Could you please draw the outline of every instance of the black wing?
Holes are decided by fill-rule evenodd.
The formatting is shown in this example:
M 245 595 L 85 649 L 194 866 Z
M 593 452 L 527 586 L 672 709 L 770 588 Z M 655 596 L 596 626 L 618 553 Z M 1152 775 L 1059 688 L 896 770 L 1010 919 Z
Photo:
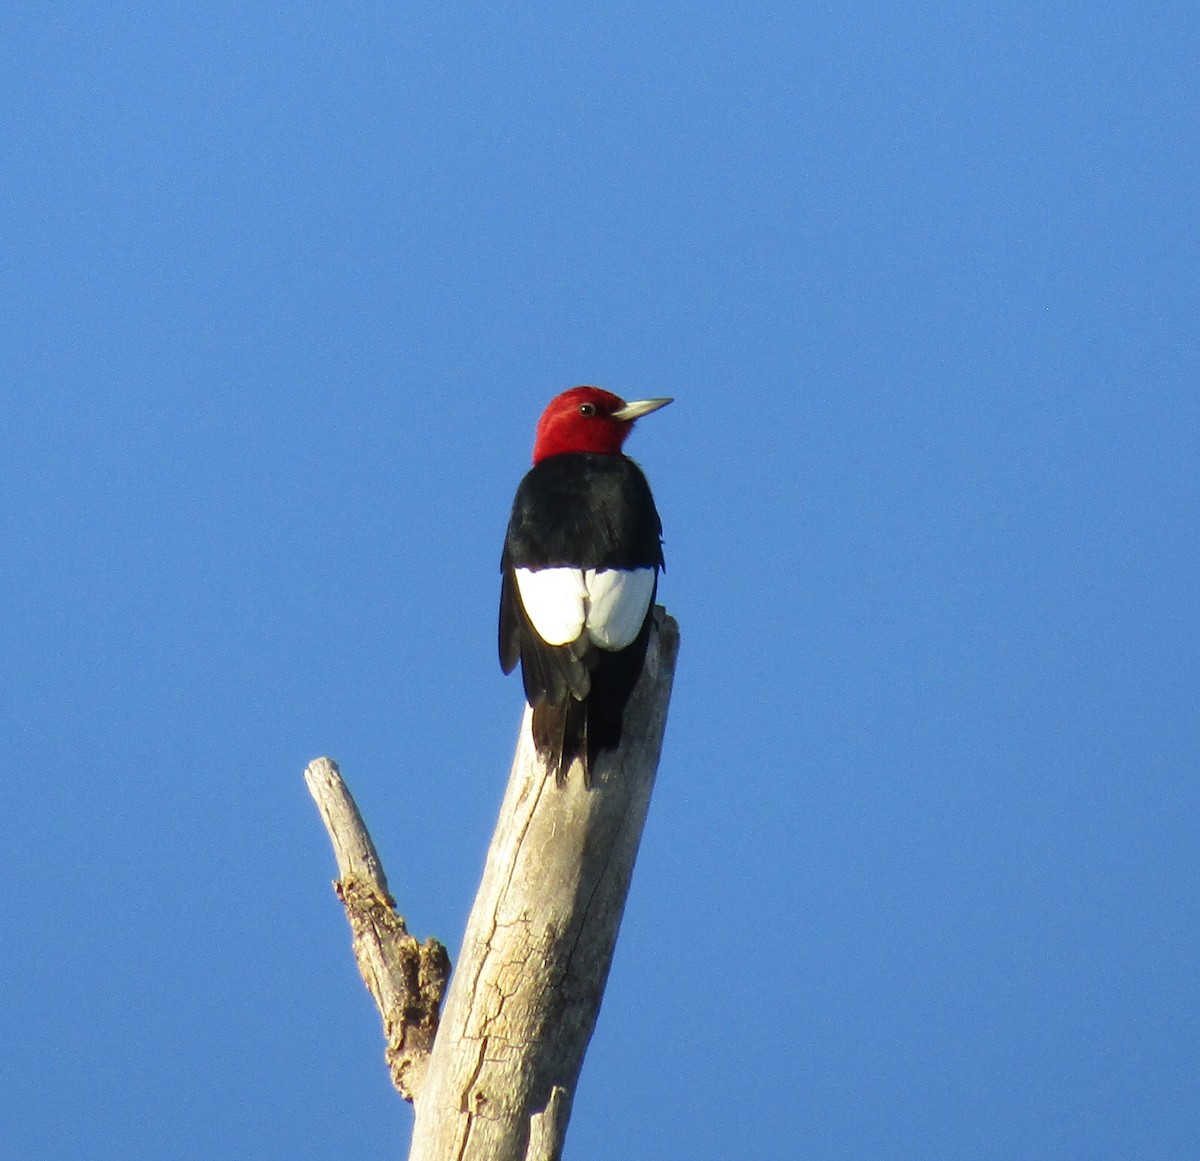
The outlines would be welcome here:
M 526 700 L 534 710 L 533 731 L 538 750 L 551 754 L 560 781 L 577 753 L 584 759 L 585 781 L 598 753 L 619 744 L 624 706 L 642 670 L 652 622 L 653 595 L 640 634 L 627 648 L 616 651 L 597 650 L 585 636 L 573 643 L 554 647 L 541 639 L 525 612 L 514 575 L 515 568 L 571 567 L 588 568 L 662 568 L 661 523 L 648 485 L 638 466 L 625 457 L 570 453 L 543 460 L 526 475 L 517 491 L 501 560 L 502 584 L 499 617 L 499 661 L 505 674 L 521 663 Z

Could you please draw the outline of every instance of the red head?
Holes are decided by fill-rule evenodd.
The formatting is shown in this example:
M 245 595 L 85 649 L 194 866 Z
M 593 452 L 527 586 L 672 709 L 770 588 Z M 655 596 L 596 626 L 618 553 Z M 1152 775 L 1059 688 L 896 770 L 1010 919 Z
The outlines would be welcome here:
M 617 455 L 637 418 L 672 402 L 669 397 L 627 403 L 615 395 L 594 386 L 579 386 L 557 395 L 548 405 L 538 422 L 533 455 L 534 464 L 550 456 L 566 452 L 587 452 Z

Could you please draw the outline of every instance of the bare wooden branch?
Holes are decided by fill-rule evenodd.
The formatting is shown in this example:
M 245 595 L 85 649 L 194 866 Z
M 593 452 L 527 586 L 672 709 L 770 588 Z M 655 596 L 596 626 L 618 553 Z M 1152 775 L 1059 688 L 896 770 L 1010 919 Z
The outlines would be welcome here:
M 393 1082 L 417 1110 L 410 1161 L 559 1161 L 579 1072 L 596 1021 L 657 770 L 679 642 L 678 625 L 658 607 L 642 676 L 627 708 L 621 749 L 600 757 L 587 788 L 577 765 L 561 786 L 534 750 L 527 710 L 507 790 L 439 1030 L 438 1013 L 450 968 L 444 947 L 434 938 L 419 946 L 395 908 L 374 844 L 334 763 L 324 757 L 310 764 L 305 777 L 333 843 L 341 878 L 334 884 L 348 914 L 358 966 L 383 1018 Z
M 406 1100 L 413 1101 L 421 1091 L 438 1025 L 438 1013 L 451 968 L 445 947 L 432 937 L 422 945 L 408 931 L 403 917 L 398 914 L 373 842 L 354 801 L 334 762 L 322 757 L 309 764 L 304 776 L 333 844 L 340 876 L 333 886 L 345 909 L 352 931 L 353 949 L 362 977 L 380 1012 L 387 1041 L 385 1054 L 395 1086 Z
M 570 1114 L 570 1096 L 561 1086 L 555 1086 L 551 1091 L 550 1099 L 545 1109 L 531 1117 L 529 1141 L 524 1161 L 559 1161 L 561 1155 Z
M 409 1161 L 541 1161 L 558 1156 L 583 1058 L 598 1013 L 657 768 L 678 647 L 678 625 L 659 608 L 643 675 L 627 708 L 621 750 L 601 757 L 587 789 L 577 767 L 559 787 L 534 749 L 527 711 L 506 794 L 419 1100 Z

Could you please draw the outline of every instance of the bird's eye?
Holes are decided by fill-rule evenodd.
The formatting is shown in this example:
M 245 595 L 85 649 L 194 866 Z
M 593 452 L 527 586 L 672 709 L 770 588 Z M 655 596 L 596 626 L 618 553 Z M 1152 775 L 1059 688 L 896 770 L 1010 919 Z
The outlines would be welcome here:
M 597 410 L 595 405 L 591 403 L 584 403 L 580 405 L 579 410 L 580 414 L 586 416 L 594 416 Z

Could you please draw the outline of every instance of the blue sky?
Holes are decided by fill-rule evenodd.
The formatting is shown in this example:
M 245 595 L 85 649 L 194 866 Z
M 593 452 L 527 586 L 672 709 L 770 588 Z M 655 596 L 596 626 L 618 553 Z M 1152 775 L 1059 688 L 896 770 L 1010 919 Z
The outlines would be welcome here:
M 605 1005 L 575 1104 L 567 1158 L 1182 1158 L 1200 1154 L 1198 659 L 1197 155 L 1200 31 L 1192 5 L 1150 2 L 1133 8 L 1089 5 L 453 5 L 20 5 L 0 16 L 0 416 L 3 537 L 0 834 L 10 886 L 0 899 L 1 1141 L 27 1159 L 401 1156 L 412 1116 L 389 1088 L 377 1019 L 355 974 L 325 838 L 300 778 L 309 758 L 331 753 L 360 799 L 411 927 L 457 947 L 507 773 L 522 697 L 494 659 L 499 543 L 541 408 L 557 390 L 582 382 L 678 402 L 640 424 L 628 447 L 650 476 L 667 530 L 662 600 L 681 621 L 683 645 L 662 768 Z

